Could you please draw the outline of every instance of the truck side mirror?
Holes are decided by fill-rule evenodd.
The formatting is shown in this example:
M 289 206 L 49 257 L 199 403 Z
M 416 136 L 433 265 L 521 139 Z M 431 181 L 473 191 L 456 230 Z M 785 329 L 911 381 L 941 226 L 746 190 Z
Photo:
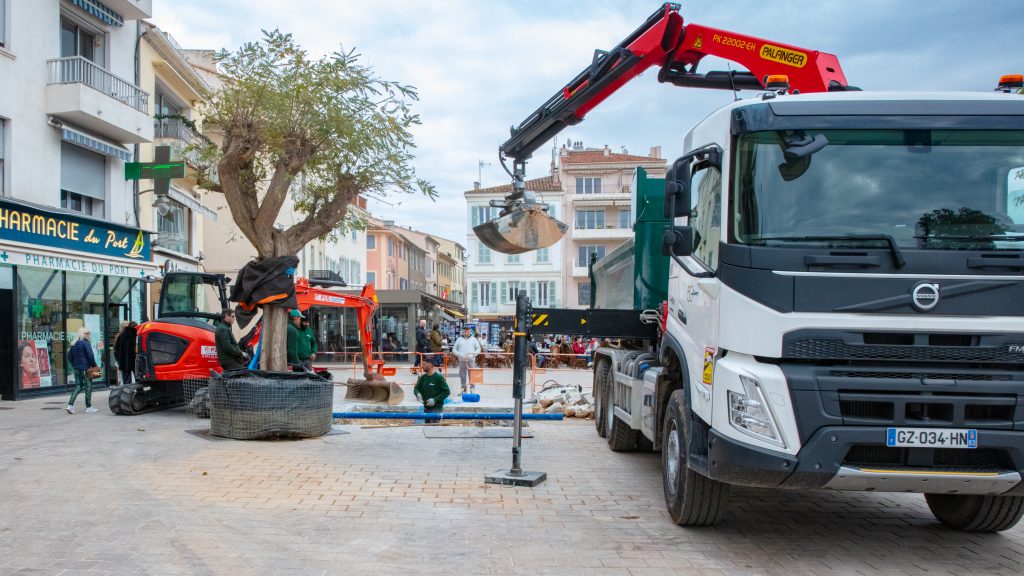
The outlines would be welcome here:
M 672 256 L 679 257 L 688 256 L 693 253 L 694 237 L 694 232 L 692 227 L 688 226 L 677 226 L 669 225 L 664 228 L 662 251 L 663 256 Z
M 679 217 L 689 216 L 691 209 L 691 175 L 695 161 L 698 168 L 715 167 L 721 169 L 722 151 L 717 145 L 712 144 L 693 151 L 675 160 L 666 174 L 666 182 L 664 212 L 664 217 L 673 219 Z

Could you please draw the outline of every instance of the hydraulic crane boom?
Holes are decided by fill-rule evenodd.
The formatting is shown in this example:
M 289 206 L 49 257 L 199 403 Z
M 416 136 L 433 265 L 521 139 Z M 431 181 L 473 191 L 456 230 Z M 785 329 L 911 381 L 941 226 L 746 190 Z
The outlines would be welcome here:
M 658 81 L 679 86 L 737 90 L 741 89 L 760 90 L 765 88 L 766 77 L 775 74 L 787 74 L 792 91 L 809 92 L 849 90 L 837 57 L 830 54 L 696 24 L 685 25 L 677 3 L 665 3 L 637 29 L 609 51 L 596 50 L 591 64 L 518 126 L 511 129 L 511 136 L 499 149 L 502 155 L 519 163 L 529 158 L 532 153 L 566 127 L 581 122 L 586 114 L 625 84 L 653 66 L 660 66 Z M 749 71 L 696 73 L 698 63 L 707 55 L 724 58 L 746 67 Z

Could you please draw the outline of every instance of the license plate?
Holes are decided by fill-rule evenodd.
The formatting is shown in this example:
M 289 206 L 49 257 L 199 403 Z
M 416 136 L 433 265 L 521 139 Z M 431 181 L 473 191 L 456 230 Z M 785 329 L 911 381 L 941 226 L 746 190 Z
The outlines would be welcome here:
M 973 429 L 947 429 L 925 428 L 887 428 L 887 447 L 894 447 L 958 448 L 977 449 L 977 431 Z

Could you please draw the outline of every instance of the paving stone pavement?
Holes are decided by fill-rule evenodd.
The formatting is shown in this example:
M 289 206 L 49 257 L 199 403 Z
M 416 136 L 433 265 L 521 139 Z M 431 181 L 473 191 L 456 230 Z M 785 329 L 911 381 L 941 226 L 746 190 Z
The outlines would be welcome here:
M 365 429 L 346 425 L 343 433 L 302 441 L 238 442 L 189 433 L 181 409 L 133 417 L 117 417 L 107 412 L 104 392 L 94 398 L 100 413 L 65 415 L 58 398 L 5 403 L 0 415 L 0 574 L 100 575 L 315 574 L 619 575 L 628 576 L 758 574 L 794 576 L 849 575 L 1018 575 L 1024 572 L 1024 527 L 996 535 L 958 533 L 941 528 L 931 517 L 919 495 L 859 493 L 798 492 L 734 489 L 727 520 L 712 529 L 683 529 L 672 524 L 664 510 L 657 455 L 611 453 L 590 422 L 532 423 L 533 439 L 524 440 L 526 468 L 547 471 L 548 481 L 533 489 L 484 485 L 484 475 L 511 463 L 508 439 L 425 439 L 420 428 Z

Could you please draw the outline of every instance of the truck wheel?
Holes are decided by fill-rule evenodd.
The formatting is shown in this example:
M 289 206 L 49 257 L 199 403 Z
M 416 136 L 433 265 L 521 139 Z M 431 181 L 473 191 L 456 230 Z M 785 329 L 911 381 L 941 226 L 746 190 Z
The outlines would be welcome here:
M 1007 530 L 1015 526 L 1024 514 L 1024 496 L 968 495 L 926 494 L 925 499 L 933 515 L 945 526 L 958 530 L 982 532 L 997 532 Z
M 611 368 L 610 362 L 606 359 L 600 359 L 596 366 L 594 376 L 594 399 L 595 427 L 600 437 L 606 437 L 607 425 L 605 411 L 605 407 L 607 403 L 608 380 L 610 376 Z
M 204 419 L 210 418 L 209 399 L 209 387 L 203 387 L 196 390 L 192 399 L 188 407 L 188 411 L 197 418 Z
M 721 517 L 727 505 L 729 485 L 707 478 L 687 466 L 684 402 L 683 390 L 676 390 L 670 396 L 662 429 L 662 465 L 664 492 L 667 507 L 673 521 L 679 526 L 709 526 L 715 524 Z

